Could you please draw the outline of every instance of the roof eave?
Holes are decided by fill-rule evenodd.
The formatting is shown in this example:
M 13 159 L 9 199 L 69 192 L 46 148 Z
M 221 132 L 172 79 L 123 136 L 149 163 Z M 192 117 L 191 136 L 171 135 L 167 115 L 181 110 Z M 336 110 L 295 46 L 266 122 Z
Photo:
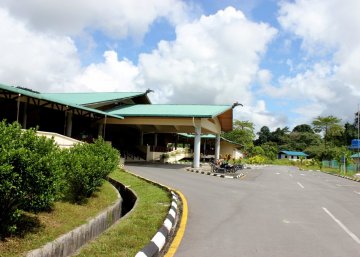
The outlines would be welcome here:
M 46 97 L 42 96 L 41 93 L 36 93 L 14 87 L 8 86 L 1 84 L 0 90 L 5 90 L 3 91 L 11 92 L 15 94 L 19 94 L 27 97 L 34 98 L 51 103 L 61 104 L 61 105 L 83 110 L 89 112 L 104 115 L 110 116 L 115 118 L 124 119 L 124 117 L 117 115 L 110 115 L 104 112 L 91 108 L 85 107 L 83 106 L 70 103 L 67 103 Z

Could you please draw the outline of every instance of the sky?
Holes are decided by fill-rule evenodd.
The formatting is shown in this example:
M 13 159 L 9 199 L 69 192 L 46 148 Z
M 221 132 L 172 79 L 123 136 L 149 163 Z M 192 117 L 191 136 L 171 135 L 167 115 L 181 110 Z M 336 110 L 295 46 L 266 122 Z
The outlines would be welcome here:
M 290 127 L 305 123 L 310 124 L 313 119 L 319 116 L 335 115 L 345 121 L 353 122 L 360 100 L 360 0 L 354 0 L 200 0 L 187 1 L 175 0 L 76 0 L 24 0 L 20 1 L 0 0 L 0 84 L 26 87 L 42 92 L 112 92 L 116 91 L 145 92 L 147 88 L 155 91 L 149 94 L 152 103 L 177 104 L 231 104 L 237 101 L 244 106 L 234 108 L 234 119 L 253 121 L 258 131 L 263 125 L 272 129 Z

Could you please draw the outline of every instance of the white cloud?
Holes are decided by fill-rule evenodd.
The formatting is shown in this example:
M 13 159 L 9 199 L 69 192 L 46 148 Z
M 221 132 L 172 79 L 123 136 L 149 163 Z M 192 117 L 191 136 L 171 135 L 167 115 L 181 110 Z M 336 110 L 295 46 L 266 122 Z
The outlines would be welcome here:
M 253 22 L 246 19 L 243 13 L 231 7 L 224 9 L 213 15 L 203 17 L 190 23 L 183 24 L 176 26 L 176 40 L 172 42 L 161 41 L 156 50 L 149 54 L 142 54 L 139 58 L 139 66 L 141 75 L 147 86 L 156 90 L 159 99 L 165 99 L 169 102 L 194 103 L 214 103 L 218 104 L 231 103 L 238 101 L 246 105 L 252 105 L 251 82 L 256 79 L 259 63 L 262 55 L 266 50 L 267 45 L 276 34 L 276 30 L 266 24 Z
M 296 99 L 300 100 L 305 98 L 309 100 L 320 101 L 326 101 L 326 99 L 332 99 L 336 96 L 331 88 L 331 80 L 333 73 L 333 67 L 324 63 L 318 63 L 313 66 L 311 70 L 309 69 L 302 73 L 298 73 L 293 77 L 286 77 L 284 76 L 278 79 L 279 87 L 269 86 L 264 86 L 264 91 L 269 95 L 273 97 L 282 98 Z
M 170 1 L 154 0 L 139 7 L 140 1 L 113 1 L 107 0 L 100 5 L 95 5 L 95 0 L 87 1 L 83 0 L 74 2 L 62 1 L 50 4 L 46 1 L 36 0 L 25 0 L 20 4 L 15 1 L 0 0 L 0 6 L 6 6 L 7 10 L 0 8 L 0 52 L 2 56 L 0 60 L 0 82 L 8 84 L 22 85 L 41 91 L 143 91 L 147 88 L 155 89 L 155 94 L 150 95 L 154 102 L 228 104 L 238 101 L 245 105 L 244 112 L 236 112 L 237 118 L 250 120 L 271 126 L 271 124 L 283 124 L 284 119 L 267 112 L 263 101 L 256 101 L 250 86 L 260 78 L 264 83 L 272 79 L 269 71 L 259 69 L 259 64 L 267 46 L 277 33 L 275 29 L 264 23 L 258 23 L 248 20 L 242 12 L 230 7 L 209 16 L 203 16 L 191 22 L 186 22 L 183 3 L 175 0 Z M 150 24 L 159 17 L 166 17 L 174 23 L 176 28 L 176 39 L 172 41 L 161 41 L 156 49 L 147 54 L 140 54 L 138 66 L 126 59 L 119 58 L 114 51 L 104 52 L 104 62 L 90 64 L 86 67 L 80 67 L 78 51 L 70 35 L 98 29 L 119 38 L 131 36 L 140 39 L 147 31 Z
M 274 113 L 268 111 L 266 105 L 265 101 L 259 100 L 252 106 L 237 107 L 234 112 L 235 116 L 236 116 L 241 120 L 249 120 L 255 124 L 255 131 L 259 131 L 262 126 L 269 126 L 270 130 L 274 130 L 279 127 L 285 127 L 288 123 L 287 117 L 285 115 L 281 115 Z
M 92 64 L 87 67 L 78 75 L 72 80 L 71 80 L 67 86 L 69 87 L 68 91 L 80 91 L 84 92 L 89 91 L 101 91 L 105 92 L 122 91 L 135 92 L 139 91 L 135 83 L 136 78 L 139 72 L 137 67 L 133 65 L 130 61 L 126 59 L 119 61 L 118 58 L 117 53 L 113 51 L 108 51 L 104 53 L 105 62 L 97 64 Z
M 139 0 L 103 0 L 100 2 L 97 0 L 78 0 L 74 1 L 70 0 L 55 1 L 43 0 L 25 0 L 21 1 L 5 0 L 0 0 L 0 6 L 6 8 L 15 16 L 26 21 L 34 28 L 38 30 L 69 35 L 76 35 L 86 30 L 94 31 L 99 30 L 111 37 L 118 38 L 125 38 L 129 36 L 138 41 L 141 40 L 148 30 L 150 25 L 157 19 L 162 17 L 168 19 L 172 24 L 177 24 L 187 19 L 186 9 L 190 7 L 184 2 L 177 0 L 147 0 L 146 2 Z
M 259 83 L 261 85 L 265 87 L 271 84 L 272 76 L 271 71 L 264 69 L 262 69 L 258 71 L 257 76 L 257 80 Z
M 0 56 L 0 79 L 1 83 L 19 86 L 23 86 L 45 91 L 59 90 L 66 82 L 68 78 L 73 76 L 78 73 L 80 66 L 77 54 L 77 50 L 73 42 L 69 37 L 50 35 L 33 31 L 28 29 L 25 24 L 14 19 L 4 10 L 0 8 Z
M 357 0 L 347 0 L 346 2 L 339 0 L 320 0 L 316 1 L 306 0 L 297 0 L 294 2 L 282 2 L 280 5 L 280 15 L 278 20 L 284 29 L 294 34 L 302 40 L 302 46 L 309 58 L 305 60 L 304 67 L 309 67 L 304 71 L 292 77 L 284 77 L 280 79 L 278 88 L 268 88 L 268 94 L 272 90 L 273 94 L 282 97 L 286 95 L 291 99 L 307 99 L 311 101 L 308 105 L 308 108 L 315 108 L 315 110 L 309 111 L 301 110 L 302 115 L 306 116 L 310 120 L 315 117 L 310 117 L 310 115 L 336 115 L 346 120 L 353 120 L 353 114 L 356 110 L 359 97 L 358 88 L 360 84 L 360 67 L 357 62 L 360 58 L 360 16 L 358 13 L 360 9 L 360 2 Z M 308 63 L 312 58 L 321 59 L 314 64 Z
M 316 1 L 306 0 L 297 0 L 294 2 L 282 2 L 280 5 L 280 12 L 279 21 L 284 28 L 292 32 L 304 40 L 304 46 L 309 50 L 318 49 L 319 45 L 323 49 L 326 47 L 331 48 L 336 47 L 344 50 L 348 47 L 352 48 L 357 47 L 360 39 L 360 34 L 355 32 L 360 31 L 360 17 L 358 13 L 360 9 L 360 2 L 357 0 L 348 0 L 345 2 L 341 0 L 320 0 Z

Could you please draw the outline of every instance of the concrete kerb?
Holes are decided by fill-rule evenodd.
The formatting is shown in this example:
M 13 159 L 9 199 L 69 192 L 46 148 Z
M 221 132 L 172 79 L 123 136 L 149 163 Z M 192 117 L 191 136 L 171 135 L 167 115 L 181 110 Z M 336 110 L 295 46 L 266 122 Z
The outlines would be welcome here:
M 357 182 L 360 182 L 360 178 L 354 178 L 342 175 L 332 173 L 328 172 L 324 172 L 324 173 L 335 176 L 343 178 Z
M 163 249 L 164 251 L 164 246 L 170 243 L 171 236 L 176 226 L 178 218 L 178 204 L 179 199 L 177 195 L 172 191 L 172 202 L 167 216 L 163 224 L 147 245 L 140 251 L 134 257 L 143 257 L 158 256 Z
M 78 227 L 59 237 L 53 241 L 46 244 L 40 248 L 29 251 L 26 255 L 28 257 L 49 257 L 56 256 L 63 257 L 71 255 L 80 249 L 84 245 L 95 238 L 115 223 L 121 218 L 122 208 L 122 199 L 119 193 L 118 195 L 118 199 L 115 204 L 111 206 L 106 208 L 104 211 L 94 218 L 93 218 L 86 223 Z
M 131 172 L 126 170 L 129 173 L 152 184 L 159 186 L 171 192 L 172 196 L 172 202 L 167 216 L 163 224 L 156 233 L 148 244 L 135 255 L 135 257 L 149 257 L 158 256 L 160 253 L 165 251 L 167 246 L 169 246 L 177 229 L 179 218 L 180 220 L 181 207 L 182 203 L 179 196 L 176 191 L 170 188 L 169 187 L 142 177 Z

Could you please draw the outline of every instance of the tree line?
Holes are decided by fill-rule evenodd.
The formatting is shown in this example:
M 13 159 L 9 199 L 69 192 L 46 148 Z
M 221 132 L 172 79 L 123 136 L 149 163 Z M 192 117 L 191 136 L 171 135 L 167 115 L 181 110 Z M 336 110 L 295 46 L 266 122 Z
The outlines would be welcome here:
M 245 121 L 235 120 L 233 131 L 223 134 L 224 138 L 242 145 L 242 149 L 246 157 L 263 156 L 271 160 L 276 159 L 280 150 L 295 151 L 299 151 L 307 153 L 309 157 L 320 161 L 325 160 L 339 159 L 345 155 L 347 156 L 351 154 L 348 149 L 352 139 L 357 139 L 358 135 L 358 113 L 355 113 L 355 117 L 353 123 L 347 122 L 343 125 L 340 118 L 333 116 L 319 116 L 312 121 L 311 124 L 300 124 L 296 126 L 291 130 L 287 127 L 279 127 L 272 131 L 269 127 L 265 126 L 261 127 L 259 132 L 255 133 L 254 124 L 249 121 Z

